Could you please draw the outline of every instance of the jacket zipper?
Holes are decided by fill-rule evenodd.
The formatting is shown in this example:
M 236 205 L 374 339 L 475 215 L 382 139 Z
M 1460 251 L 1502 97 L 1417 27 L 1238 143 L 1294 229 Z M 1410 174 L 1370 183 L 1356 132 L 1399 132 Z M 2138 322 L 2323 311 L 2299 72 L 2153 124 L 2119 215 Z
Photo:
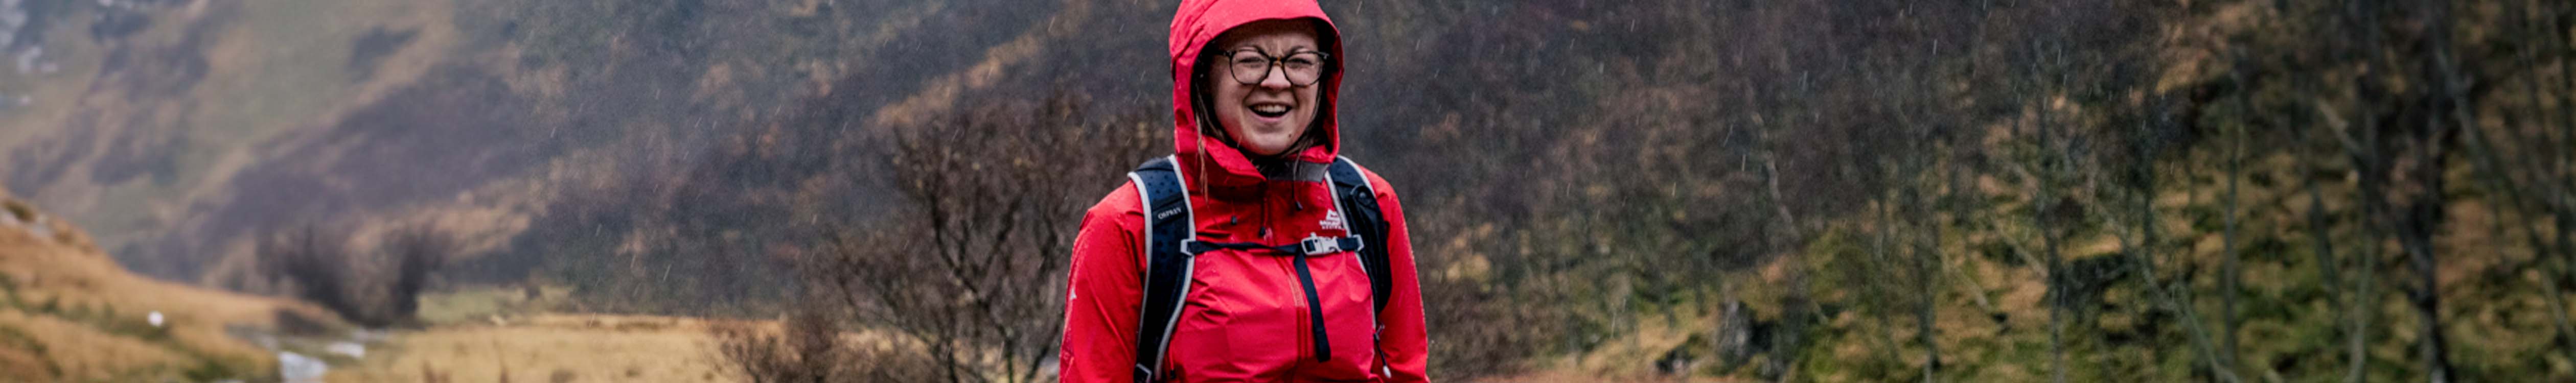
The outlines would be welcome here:
M 1312 276 L 1306 254 L 1299 252 L 1290 252 L 1288 256 L 1293 257 L 1294 269 L 1301 283 L 1307 308 L 1309 312 L 1310 337 L 1314 346 L 1313 353 L 1317 362 L 1328 362 L 1332 359 L 1317 287 Z M 1271 213 L 1277 207 L 1273 201 L 1265 205 L 1262 211 L 1264 218 L 1263 241 L 1268 242 L 1271 238 L 1271 232 L 1266 224 L 1270 222 Z M 1292 198 L 1290 202 L 1295 209 L 1300 211 L 1304 210 L 1301 202 Z
M 1310 274 L 1306 254 L 1291 254 L 1294 258 L 1295 269 L 1303 287 L 1310 317 L 1311 336 L 1314 344 L 1314 353 L 1318 362 L 1327 362 L 1331 360 L 1330 350 L 1320 303 L 1316 286 Z

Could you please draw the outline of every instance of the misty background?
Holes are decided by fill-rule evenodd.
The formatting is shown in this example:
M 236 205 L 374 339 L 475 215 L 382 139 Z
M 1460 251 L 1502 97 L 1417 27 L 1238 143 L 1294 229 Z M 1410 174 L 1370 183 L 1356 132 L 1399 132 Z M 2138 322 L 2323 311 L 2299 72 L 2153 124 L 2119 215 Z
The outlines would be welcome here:
M 1766 381 L 2544 381 L 2576 379 L 2576 332 L 2560 292 L 2576 280 L 2576 171 L 2576 80 L 2567 67 L 2576 5 L 2546 0 L 2368 1 L 1326 1 L 1347 50 L 1339 111 L 1347 155 L 1385 176 L 1406 203 L 1431 320 L 1434 377 L 1543 381 L 1725 377 Z M 439 329 L 440 294 L 499 289 L 550 301 L 544 312 L 772 320 L 784 329 L 717 328 L 729 377 L 965 381 L 1048 381 L 1067 244 L 1081 210 L 1125 180 L 1118 174 L 1169 149 L 1168 1 L 834 0 L 0 0 L 0 186 L 81 228 L 124 269 L 177 284 L 315 302 L 367 327 Z M 814 358 L 741 362 L 760 356 L 825 354 L 886 366 L 921 363 L 980 371 L 832 370 Z M 338 276 L 314 259 L 369 259 L 402 272 Z M 872 350 L 829 339 L 878 328 L 901 340 Z M 991 333 L 951 331 L 962 317 L 995 322 Z M 990 304 L 909 306 L 954 295 Z M 381 284 L 385 295 L 333 295 Z

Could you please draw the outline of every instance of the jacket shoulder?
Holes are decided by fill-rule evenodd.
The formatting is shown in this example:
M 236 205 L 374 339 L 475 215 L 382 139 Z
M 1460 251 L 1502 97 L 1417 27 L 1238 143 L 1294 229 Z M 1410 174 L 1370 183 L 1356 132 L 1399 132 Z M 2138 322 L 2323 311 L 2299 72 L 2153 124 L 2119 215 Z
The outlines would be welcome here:
M 1142 210 L 1141 197 L 1134 182 L 1130 180 L 1122 183 L 1119 187 L 1110 192 L 1085 211 L 1085 221 L 1100 220 L 1104 222 L 1123 222 L 1122 217 L 1131 216 L 1139 217 L 1143 215 Z
M 1343 156 L 1342 161 L 1347 162 L 1366 178 L 1372 194 L 1383 203 L 1388 203 L 1395 200 L 1396 193 L 1392 184 L 1376 172 L 1357 161 Z

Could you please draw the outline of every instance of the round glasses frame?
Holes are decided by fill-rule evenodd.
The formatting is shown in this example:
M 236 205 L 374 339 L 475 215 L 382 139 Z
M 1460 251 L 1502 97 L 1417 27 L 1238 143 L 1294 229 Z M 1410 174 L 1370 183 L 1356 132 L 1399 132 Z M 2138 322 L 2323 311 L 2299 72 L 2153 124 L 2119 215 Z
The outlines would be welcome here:
M 1228 52 L 1221 58 L 1230 69 L 1230 73 L 1237 82 L 1246 85 L 1256 85 L 1266 80 L 1274 69 L 1279 69 L 1293 86 L 1311 86 L 1321 80 L 1328 54 L 1315 51 L 1294 51 L 1283 57 L 1271 56 L 1259 48 L 1243 48 Z

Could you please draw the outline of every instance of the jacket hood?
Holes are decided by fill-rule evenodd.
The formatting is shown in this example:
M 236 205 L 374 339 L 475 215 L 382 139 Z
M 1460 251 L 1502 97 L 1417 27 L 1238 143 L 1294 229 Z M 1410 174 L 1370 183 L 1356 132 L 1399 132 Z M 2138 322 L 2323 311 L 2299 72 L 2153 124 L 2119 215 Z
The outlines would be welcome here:
M 1291 155 L 1293 161 L 1326 165 L 1335 158 L 1340 144 L 1337 119 L 1338 87 L 1341 81 L 1344 57 L 1338 31 L 1316 2 L 1309 0 L 1183 0 L 1171 24 L 1169 47 L 1173 80 L 1173 94 L 1175 153 L 1188 174 L 1188 181 L 1212 186 L 1237 187 L 1258 185 L 1266 179 L 1247 154 L 1218 138 L 1202 136 L 1199 131 L 1201 111 L 1195 110 L 1193 79 L 1201 52 L 1223 33 L 1234 28 L 1259 21 L 1304 19 L 1316 21 L 1319 41 L 1327 50 L 1330 72 L 1320 83 L 1322 108 L 1316 115 L 1317 125 L 1309 129 L 1321 129 L 1321 142 Z

